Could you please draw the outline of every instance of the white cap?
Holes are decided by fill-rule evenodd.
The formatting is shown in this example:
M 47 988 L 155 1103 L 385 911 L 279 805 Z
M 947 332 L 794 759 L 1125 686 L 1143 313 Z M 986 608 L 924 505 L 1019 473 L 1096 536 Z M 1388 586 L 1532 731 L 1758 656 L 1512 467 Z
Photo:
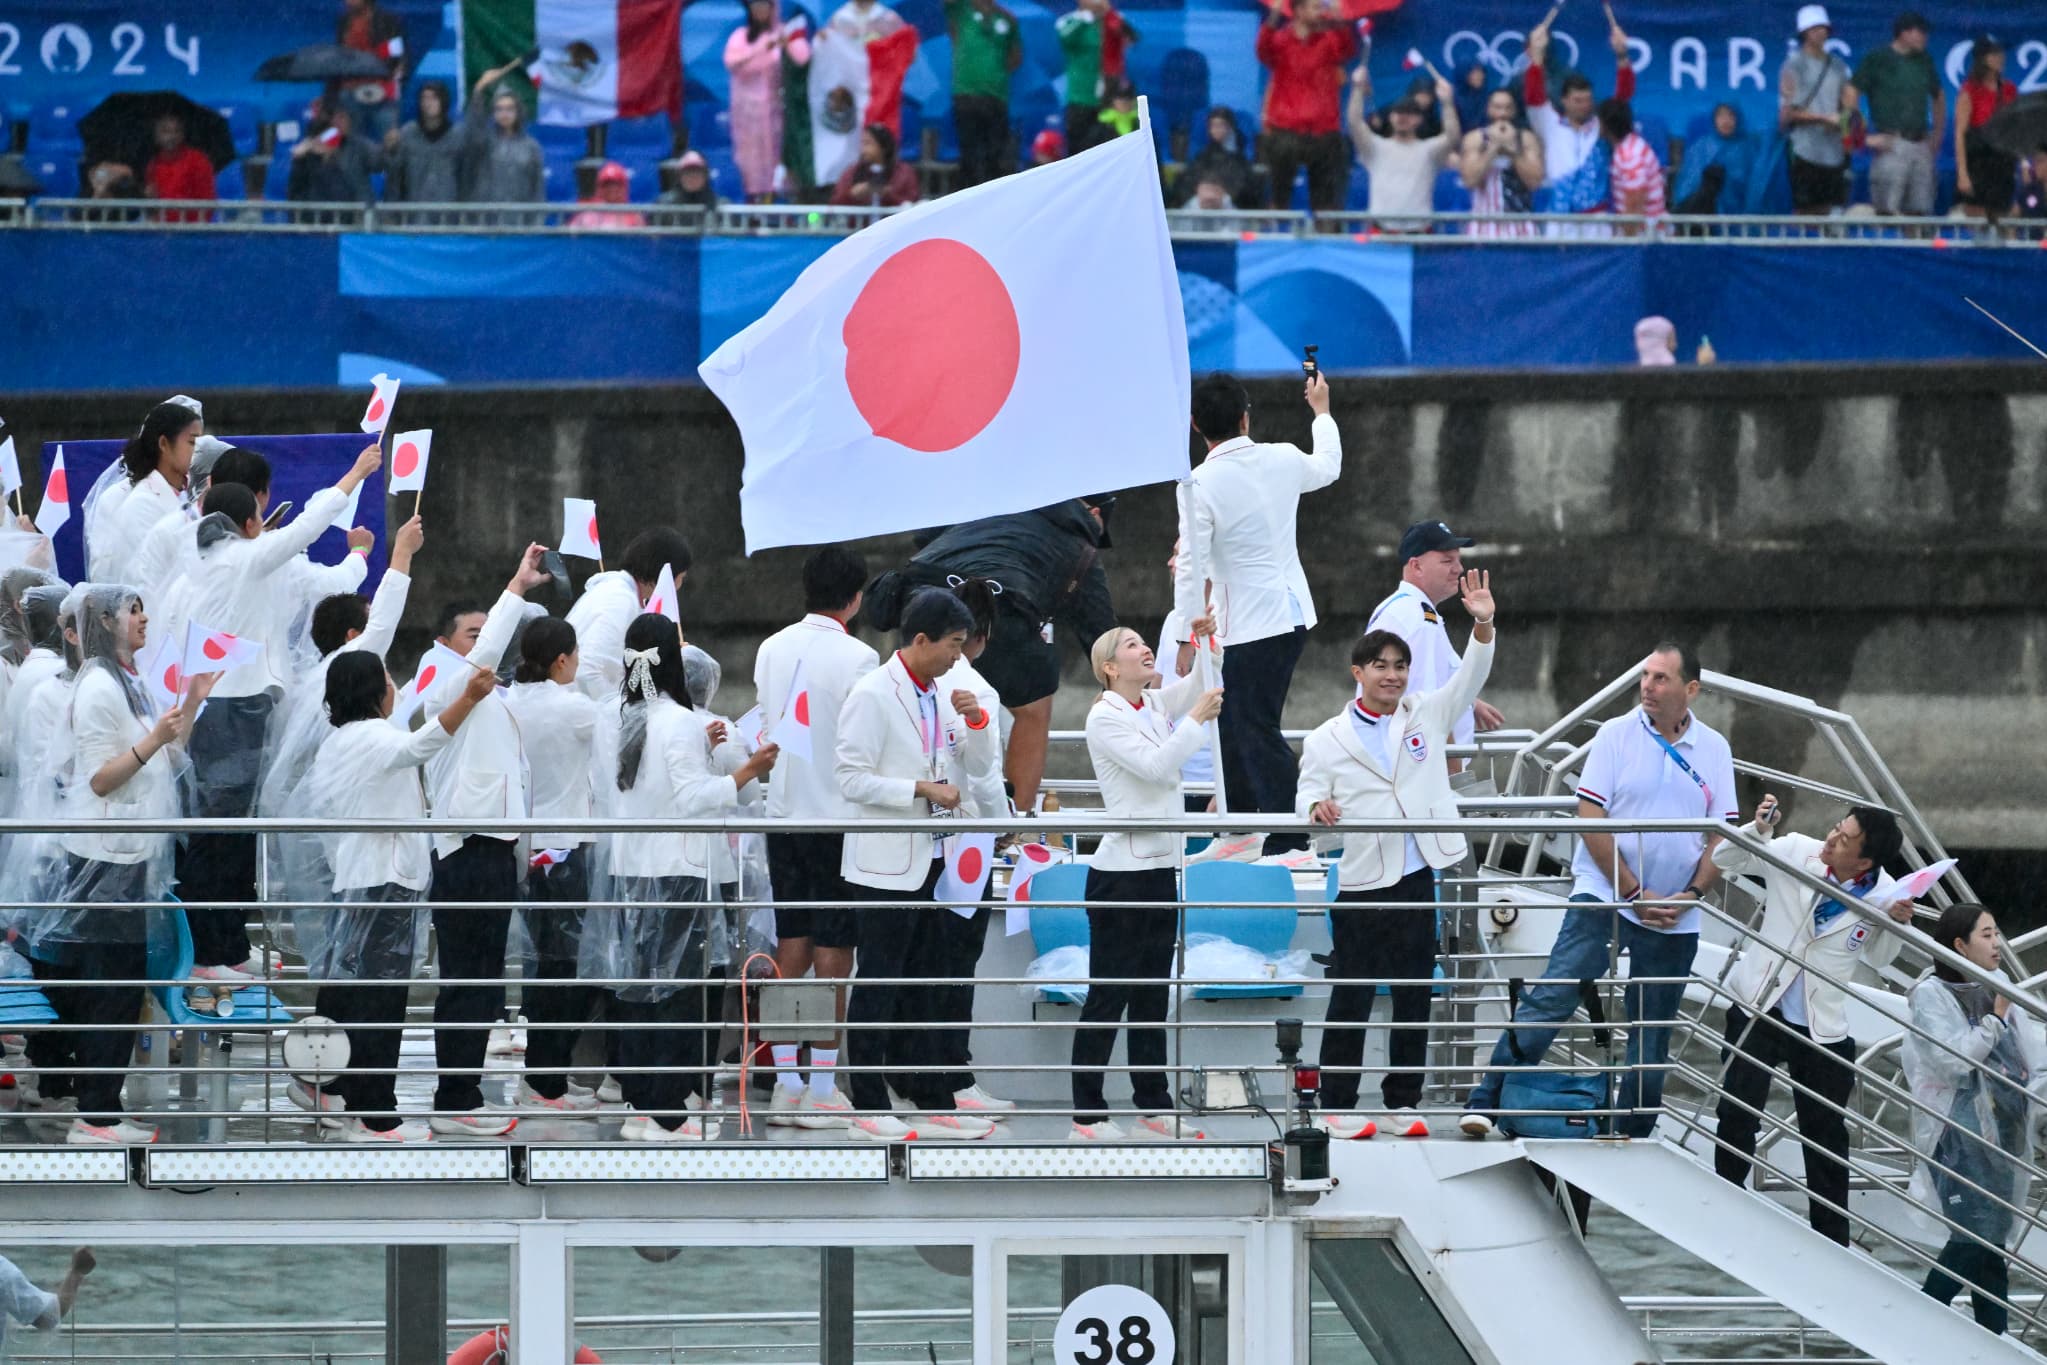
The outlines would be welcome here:
M 1808 4 L 1800 7 L 1796 15 L 1795 32 L 1801 35 L 1810 29 L 1816 27 L 1832 27 L 1830 18 L 1824 5 Z

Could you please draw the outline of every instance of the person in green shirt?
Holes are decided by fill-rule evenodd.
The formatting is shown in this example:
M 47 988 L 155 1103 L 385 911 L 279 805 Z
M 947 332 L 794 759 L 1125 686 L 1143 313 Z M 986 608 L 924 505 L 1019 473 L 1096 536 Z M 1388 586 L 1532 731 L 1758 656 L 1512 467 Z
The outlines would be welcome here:
M 1871 160 L 1869 178 L 1872 204 L 1880 215 L 1930 215 L 1935 199 L 1935 156 L 1946 122 L 1946 97 L 1938 71 L 1927 49 L 1930 25 L 1922 15 L 1907 11 L 1894 20 L 1892 43 L 1867 53 L 1853 74 L 1853 86 L 1867 98 Z
M 1136 90 L 1127 77 L 1113 77 L 1104 82 L 1104 96 L 1107 105 L 1098 114 L 1097 142 L 1134 131 L 1139 125 Z
M 1078 8 L 1059 17 L 1054 25 L 1066 62 L 1065 130 L 1069 156 L 1087 148 L 1106 134 L 1099 126 L 1107 84 L 1123 77 L 1121 53 L 1140 38 L 1136 28 L 1107 0 L 1079 0 Z
M 1009 75 L 1021 64 L 1023 53 L 1018 22 L 1013 13 L 990 0 L 947 0 L 945 11 L 953 46 L 953 113 L 960 158 L 959 187 L 966 188 L 1007 174 L 1012 167 L 1009 119 Z

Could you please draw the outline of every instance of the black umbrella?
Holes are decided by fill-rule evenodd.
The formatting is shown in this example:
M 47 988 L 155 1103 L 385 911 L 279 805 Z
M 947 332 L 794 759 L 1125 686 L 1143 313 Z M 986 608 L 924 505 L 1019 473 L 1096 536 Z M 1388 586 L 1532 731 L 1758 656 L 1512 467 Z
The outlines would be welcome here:
M 19 158 L 11 156 L 0 157 L 0 198 L 23 198 L 38 195 L 42 190 L 41 184 L 28 170 Z
M 337 44 L 328 43 L 313 45 L 268 59 L 257 70 L 255 80 L 262 82 L 322 82 L 333 80 L 386 77 L 389 73 L 389 62 L 371 53 Z
M 2047 91 L 2022 96 L 1989 119 L 1978 133 L 1993 146 L 2021 159 L 2029 157 L 2047 145 Z
M 77 126 L 89 163 L 112 160 L 131 166 L 139 176 L 155 152 L 154 129 L 158 117 L 174 113 L 184 121 L 187 142 L 205 154 L 218 172 L 238 157 L 226 117 L 175 91 L 115 93 L 85 115 Z

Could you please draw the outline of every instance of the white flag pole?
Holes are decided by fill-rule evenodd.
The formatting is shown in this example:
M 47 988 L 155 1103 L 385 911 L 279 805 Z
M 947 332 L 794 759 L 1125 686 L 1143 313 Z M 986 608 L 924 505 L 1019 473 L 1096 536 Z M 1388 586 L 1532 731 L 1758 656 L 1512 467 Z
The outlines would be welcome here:
M 1217 813 L 1227 813 L 1228 805 L 1220 735 L 1220 722 L 1219 718 L 1206 723 Z M 1195 556 L 1194 517 L 1194 492 L 1191 475 L 1178 484 L 1176 490 L 1184 553 Z M 1216 636 L 1212 635 L 1193 641 L 1204 692 L 1221 686 L 1214 648 Z M 1209 600 L 1205 559 L 1194 557 L 1191 571 L 1201 597 L 1203 615 L 1212 610 Z

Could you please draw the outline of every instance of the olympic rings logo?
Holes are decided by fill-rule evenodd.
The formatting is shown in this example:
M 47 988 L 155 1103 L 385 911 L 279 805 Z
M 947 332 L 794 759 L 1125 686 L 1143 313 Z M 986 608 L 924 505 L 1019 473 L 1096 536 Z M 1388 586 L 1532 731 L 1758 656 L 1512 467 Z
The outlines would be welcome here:
M 1454 70 L 1460 63 L 1460 53 L 1470 51 L 1469 59 L 1489 68 L 1502 78 L 1510 77 L 1527 65 L 1525 32 L 1501 31 L 1489 41 L 1480 33 L 1470 30 L 1459 30 L 1445 40 L 1443 51 L 1445 70 Z M 1580 60 L 1580 49 L 1575 39 L 1567 33 L 1552 31 L 1551 42 L 1567 56 L 1567 66 L 1576 69 Z

